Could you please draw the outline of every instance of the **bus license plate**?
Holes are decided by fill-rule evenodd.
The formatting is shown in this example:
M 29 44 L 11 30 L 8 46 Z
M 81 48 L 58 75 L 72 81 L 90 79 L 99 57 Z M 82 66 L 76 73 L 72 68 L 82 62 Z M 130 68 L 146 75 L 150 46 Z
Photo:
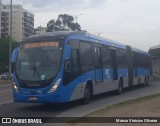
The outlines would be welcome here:
M 37 101 L 37 97 L 34 96 L 30 96 L 32 97 L 29 97 L 29 101 Z

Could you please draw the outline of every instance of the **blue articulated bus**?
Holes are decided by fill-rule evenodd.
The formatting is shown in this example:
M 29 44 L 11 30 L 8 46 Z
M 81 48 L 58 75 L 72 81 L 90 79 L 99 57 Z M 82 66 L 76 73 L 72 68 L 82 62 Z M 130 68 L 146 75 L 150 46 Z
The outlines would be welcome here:
M 12 61 L 14 64 L 13 91 L 14 102 L 51 103 L 59 103 L 68 102 L 80 99 L 84 103 L 88 103 L 91 97 L 98 94 L 110 91 L 116 91 L 119 95 L 123 90 L 124 88 L 131 87 L 140 84 L 147 86 L 151 80 L 151 59 L 149 54 L 145 52 L 135 48 L 110 40 L 85 32 L 72 32 L 67 31 L 63 32 L 50 32 L 43 35 L 34 35 L 27 38 L 21 42 L 20 46 L 13 51 L 12 57 Z

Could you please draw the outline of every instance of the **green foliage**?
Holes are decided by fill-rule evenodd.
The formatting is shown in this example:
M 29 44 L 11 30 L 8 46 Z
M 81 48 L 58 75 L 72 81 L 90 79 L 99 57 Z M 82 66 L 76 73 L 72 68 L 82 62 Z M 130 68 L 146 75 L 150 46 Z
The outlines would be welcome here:
M 8 71 L 9 57 L 9 38 L 1 38 L 0 41 L 0 73 L 2 73 Z M 14 48 L 15 49 L 17 46 L 18 48 L 18 43 L 16 41 L 12 41 L 12 52 Z
M 81 31 L 81 28 L 79 24 L 78 23 L 74 23 L 74 19 L 73 16 L 67 15 L 69 14 L 60 14 L 57 19 L 58 20 L 51 19 L 53 20 L 50 20 L 47 24 L 47 32 L 58 31 Z

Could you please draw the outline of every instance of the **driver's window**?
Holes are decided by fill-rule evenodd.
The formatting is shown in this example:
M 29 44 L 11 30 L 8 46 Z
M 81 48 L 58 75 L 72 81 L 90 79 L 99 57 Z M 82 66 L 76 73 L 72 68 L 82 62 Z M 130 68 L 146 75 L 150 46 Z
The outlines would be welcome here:
M 80 70 L 79 65 L 79 56 L 78 58 L 79 54 L 79 50 L 78 49 L 74 49 L 72 53 L 72 59 L 71 57 L 72 63 L 71 65 L 73 74 L 74 72 L 78 72 Z
M 73 73 L 81 71 L 80 70 L 80 66 L 79 61 L 80 63 L 80 59 L 79 54 L 80 56 L 79 52 L 79 48 L 80 44 L 79 45 L 79 40 L 71 40 L 69 41 L 69 45 L 70 45 L 72 49 L 71 62 L 71 72 Z
M 72 50 L 72 54 L 70 58 L 71 59 L 69 59 L 66 61 L 65 62 L 64 79 L 64 85 L 67 85 L 75 79 L 80 75 L 80 58 L 79 54 L 80 56 L 79 51 L 79 40 L 72 40 L 70 41 L 69 42 L 70 47 L 71 45 Z

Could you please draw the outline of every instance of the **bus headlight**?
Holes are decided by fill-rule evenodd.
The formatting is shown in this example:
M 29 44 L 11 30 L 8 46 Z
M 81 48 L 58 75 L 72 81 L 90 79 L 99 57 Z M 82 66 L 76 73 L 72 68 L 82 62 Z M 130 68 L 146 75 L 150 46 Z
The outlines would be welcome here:
M 49 93 L 51 93 L 55 91 L 58 87 L 61 80 L 61 79 L 62 78 L 58 79 L 52 87 L 48 92 Z
M 17 87 L 15 82 L 13 80 L 13 88 L 18 94 L 19 92 L 19 91 Z

